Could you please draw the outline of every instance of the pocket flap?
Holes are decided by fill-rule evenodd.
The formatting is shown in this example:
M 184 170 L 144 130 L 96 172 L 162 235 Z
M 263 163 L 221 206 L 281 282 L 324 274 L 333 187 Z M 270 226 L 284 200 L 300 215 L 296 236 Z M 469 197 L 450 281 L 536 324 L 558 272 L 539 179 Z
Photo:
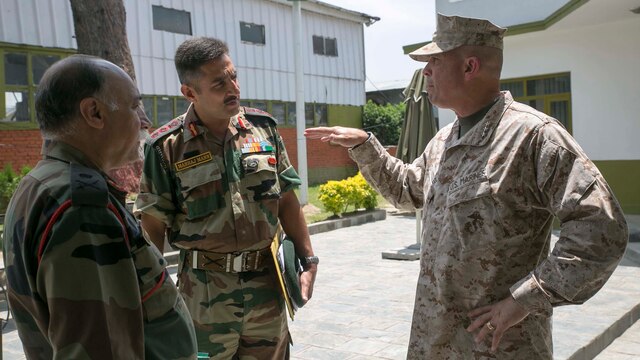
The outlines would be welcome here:
M 250 155 L 242 159 L 242 163 L 245 174 L 249 174 L 257 172 L 264 171 L 276 172 L 277 159 L 274 154 L 256 154 L 254 155 Z
M 448 193 L 447 198 L 447 207 L 450 207 L 460 203 L 479 198 L 491 195 L 491 186 L 488 180 L 486 181 L 466 185 L 453 191 Z
M 186 193 L 190 191 L 194 188 L 209 182 L 221 179 L 221 171 L 215 162 L 210 162 L 184 171 L 178 172 L 176 174 L 180 181 L 181 187 L 181 191 Z

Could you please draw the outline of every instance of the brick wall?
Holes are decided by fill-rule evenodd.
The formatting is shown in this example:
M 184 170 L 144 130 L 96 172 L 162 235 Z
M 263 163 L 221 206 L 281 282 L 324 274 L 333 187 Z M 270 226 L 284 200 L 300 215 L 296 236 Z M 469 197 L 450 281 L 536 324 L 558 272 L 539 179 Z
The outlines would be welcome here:
M 6 164 L 11 164 L 14 170 L 19 171 L 24 165 L 34 167 L 41 158 L 41 153 L 42 140 L 39 130 L 4 130 L 0 132 L 0 168 L 4 168 Z
M 40 154 L 42 143 L 40 132 L 36 130 L 2 130 L 0 134 L 0 167 L 4 168 L 5 164 L 11 163 L 15 171 L 26 165 L 33 167 L 41 158 Z M 341 146 L 333 145 L 316 140 L 307 140 L 307 154 L 309 170 L 334 170 L 338 169 L 344 170 L 345 174 L 354 173 L 357 169 L 355 163 L 349 158 L 347 150 Z M 297 168 L 297 152 L 296 129 L 289 127 L 278 128 L 285 143 L 292 164 Z M 313 174 L 323 173 L 319 171 L 310 171 L 310 183 L 322 182 L 327 180 L 314 175 L 317 179 L 312 178 Z M 395 146 L 387 150 L 395 155 Z

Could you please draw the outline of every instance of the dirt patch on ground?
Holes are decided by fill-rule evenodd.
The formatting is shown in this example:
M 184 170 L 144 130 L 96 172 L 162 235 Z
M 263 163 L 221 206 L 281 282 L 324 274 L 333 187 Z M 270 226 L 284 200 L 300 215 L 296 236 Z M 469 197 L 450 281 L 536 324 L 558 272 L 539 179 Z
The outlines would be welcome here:
M 307 204 L 302 207 L 303 212 L 306 216 L 319 214 L 320 212 L 321 214 L 322 210 L 312 204 Z

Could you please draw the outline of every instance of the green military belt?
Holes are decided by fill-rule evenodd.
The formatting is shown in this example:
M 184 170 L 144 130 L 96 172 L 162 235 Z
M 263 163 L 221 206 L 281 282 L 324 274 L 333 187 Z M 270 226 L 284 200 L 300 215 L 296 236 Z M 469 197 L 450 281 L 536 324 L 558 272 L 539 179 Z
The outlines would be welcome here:
M 267 266 L 271 257 L 269 248 L 259 250 L 229 253 L 220 253 L 198 250 L 187 250 L 185 260 L 189 262 L 191 267 L 195 269 L 235 273 L 260 270 Z

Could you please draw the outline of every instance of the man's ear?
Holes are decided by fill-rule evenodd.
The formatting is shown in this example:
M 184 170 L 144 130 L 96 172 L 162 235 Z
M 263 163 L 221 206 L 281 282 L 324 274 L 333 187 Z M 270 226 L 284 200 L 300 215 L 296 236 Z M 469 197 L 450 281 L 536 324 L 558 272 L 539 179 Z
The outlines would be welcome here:
M 479 74 L 480 70 L 480 66 L 481 66 L 479 58 L 475 56 L 473 56 L 465 59 L 464 68 L 465 79 L 471 79 L 475 77 Z
M 195 96 L 197 92 L 196 89 L 192 88 L 191 86 L 186 84 L 182 84 L 180 88 L 181 92 L 186 99 L 191 102 L 194 103 L 196 102 L 196 98 Z
M 81 100 L 79 105 L 80 109 L 80 114 L 82 118 L 90 127 L 98 129 L 102 129 L 104 127 L 104 123 L 105 107 L 96 98 L 92 97 L 88 97 Z

